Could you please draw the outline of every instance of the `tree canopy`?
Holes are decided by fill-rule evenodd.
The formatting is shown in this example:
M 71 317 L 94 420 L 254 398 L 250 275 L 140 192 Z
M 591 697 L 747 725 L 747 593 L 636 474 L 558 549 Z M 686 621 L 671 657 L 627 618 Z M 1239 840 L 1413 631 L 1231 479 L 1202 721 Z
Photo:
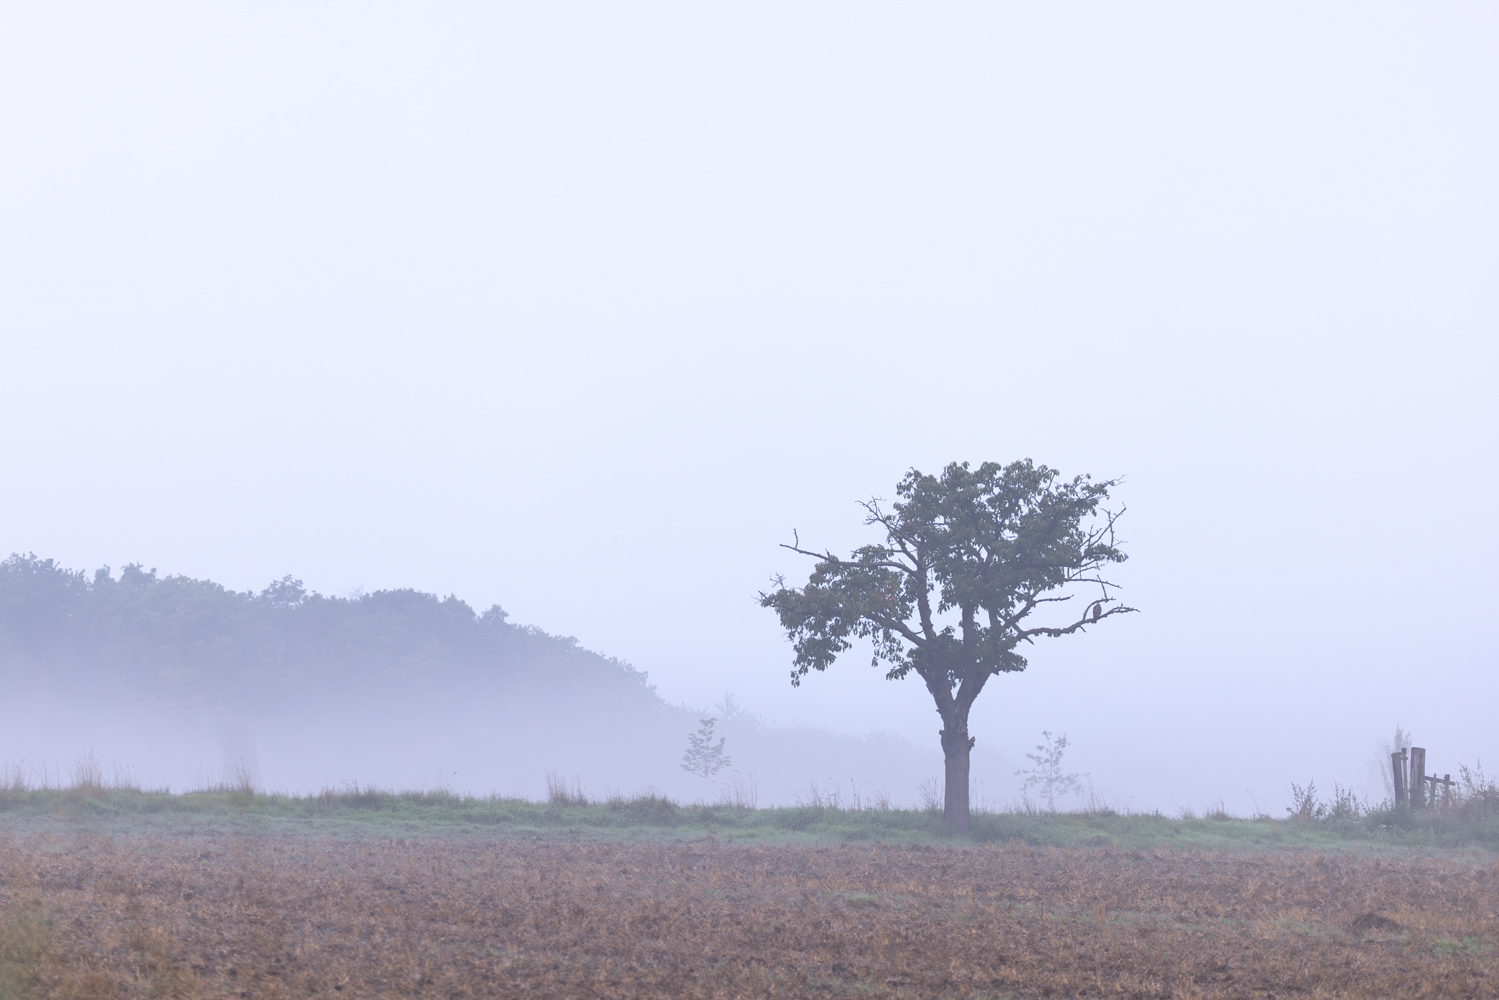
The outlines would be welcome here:
M 1026 459 L 1005 465 L 952 463 L 935 476 L 911 469 L 896 487 L 897 500 L 887 507 L 876 499 L 863 504 L 866 524 L 882 530 L 884 540 L 857 548 L 849 558 L 802 548 L 799 539 L 785 548 L 818 559 L 805 586 L 789 587 L 779 578 L 775 590 L 760 594 L 761 605 L 776 612 L 795 650 L 792 684 L 799 684 L 810 671 L 824 671 L 860 638 L 872 644 L 873 664 L 887 666 L 887 678 L 898 681 L 914 671 L 925 684 L 945 725 L 941 733 L 947 765 L 944 815 L 953 827 L 966 829 L 968 818 L 969 711 L 991 677 L 1027 667 L 1022 648 L 1040 638 L 1079 633 L 1114 615 L 1135 611 L 1118 603 L 1104 569 L 1127 558 L 1115 540 L 1115 523 L 1122 512 L 1102 507 L 1118 480 L 1062 479 L 1056 471 Z M 1078 585 L 1097 588 L 1080 612 L 1033 622 L 1032 614 L 1076 600 Z

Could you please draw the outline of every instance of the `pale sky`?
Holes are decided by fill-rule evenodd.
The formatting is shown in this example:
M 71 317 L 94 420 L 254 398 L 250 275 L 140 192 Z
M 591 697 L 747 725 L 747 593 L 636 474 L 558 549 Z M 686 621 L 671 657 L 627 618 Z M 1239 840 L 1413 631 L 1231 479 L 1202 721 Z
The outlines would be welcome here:
M 972 732 L 1017 765 L 1044 729 L 1071 734 L 1073 763 L 1110 796 L 1140 808 L 1226 804 L 1281 813 L 1292 781 L 1376 788 L 1374 744 L 1403 723 L 1439 772 L 1499 754 L 1494 611 L 1499 125 L 1499 14 L 1492 5 L 322 4 L 7 5 L 0 16 L 0 553 L 32 551 L 81 570 L 130 562 L 256 590 L 289 572 L 323 593 L 411 586 L 488 605 L 646 669 L 667 701 L 706 706 L 728 691 L 766 717 L 858 733 L 885 729 L 935 749 L 938 720 L 916 682 L 886 683 L 861 654 L 792 690 L 789 645 L 754 596 L 774 574 L 806 572 L 780 541 L 847 549 L 868 540 L 856 500 L 889 495 L 906 468 L 1029 457 L 1066 472 L 1123 477 L 1124 598 L 1143 613 L 1033 649 L 1029 672 L 995 680 L 975 707 Z M 975 775 L 1006 793 L 1013 777 Z

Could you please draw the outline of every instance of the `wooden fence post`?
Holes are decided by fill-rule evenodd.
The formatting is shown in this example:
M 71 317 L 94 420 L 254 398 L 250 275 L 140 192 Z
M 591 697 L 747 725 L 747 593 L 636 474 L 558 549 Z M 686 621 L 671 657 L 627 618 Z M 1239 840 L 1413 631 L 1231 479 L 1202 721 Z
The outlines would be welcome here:
M 1410 750 L 1409 773 L 1409 788 L 1410 804 L 1413 809 L 1424 808 L 1427 802 L 1425 765 L 1426 761 L 1426 749 L 1412 746 Z
M 1391 754 L 1391 764 L 1396 807 L 1408 804 L 1406 781 L 1406 752 L 1403 748 Z

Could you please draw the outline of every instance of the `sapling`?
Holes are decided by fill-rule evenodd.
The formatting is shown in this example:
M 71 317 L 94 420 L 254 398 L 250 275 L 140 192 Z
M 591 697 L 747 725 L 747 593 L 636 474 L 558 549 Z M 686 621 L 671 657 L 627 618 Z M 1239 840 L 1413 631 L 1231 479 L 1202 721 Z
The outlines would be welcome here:
M 700 719 L 700 727 L 697 732 L 688 734 L 689 746 L 684 752 L 681 768 L 706 779 L 733 763 L 724 751 L 725 737 L 719 737 L 715 745 L 713 738 L 716 718 Z
M 1054 738 L 1049 731 L 1043 731 L 1043 743 L 1036 746 L 1037 753 L 1025 755 L 1036 764 L 1034 768 L 1016 770 L 1016 776 L 1025 776 L 1021 791 L 1039 787 L 1041 797 L 1045 799 L 1048 811 L 1055 811 L 1055 803 L 1058 798 L 1081 791 L 1086 774 L 1064 773 L 1061 761 L 1068 744 L 1066 733 Z

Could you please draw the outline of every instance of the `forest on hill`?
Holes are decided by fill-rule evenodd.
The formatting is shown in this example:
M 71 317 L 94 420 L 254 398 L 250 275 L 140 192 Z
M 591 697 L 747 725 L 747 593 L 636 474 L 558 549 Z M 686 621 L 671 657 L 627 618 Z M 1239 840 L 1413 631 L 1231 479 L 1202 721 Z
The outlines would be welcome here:
M 332 695 L 389 694 L 435 686 L 585 686 L 640 708 L 658 701 L 644 674 L 621 661 L 583 649 L 574 639 L 511 623 L 498 604 L 479 614 L 463 600 L 403 589 L 332 598 L 308 590 L 289 574 L 258 593 L 233 591 L 213 582 L 180 575 L 163 576 L 134 563 L 114 575 L 107 566 L 90 575 L 32 555 L 13 554 L 0 563 L 0 666 L 12 686 L 85 689 L 110 696 L 126 691 L 175 704 L 254 706 Z
M 312 791 L 350 781 L 392 788 L 443 786 L 478 793 L 544 795 L 549 774 L 596 794 L 652 788 L 690 800 L 758 794 L 765 803 L 797 801 L 817 782 L 830 795 L 881 794 L 912 802 L 939 763 L 930 751 L 886 735 L 844 736 L 813 727 L 780 727 L 737 708 L 729 696 L 719 708 L 699 710 L 665 702 L 643 672 L 623 661 L 585 649 L 575 639 L 512 623 L 498 605 L 479 613 L 460 598 L 400 588 L 338 598 L 317 594 L 289 575 L 257 592 L 231 590 L 209 580 L 160 574 L 137 564 L 85 573 L 27 553 L 0 561 L 0 676 L 11 712 L 0 734 L 0 763 L 64 767 L 83 752 L 119 763 L 145 783 L 183 787 L 247 763 L 269 788 Z M 703 715 L 717 715 L 732 766 L 710 779 L 694 778 L 681 768 L 683 750 Z

